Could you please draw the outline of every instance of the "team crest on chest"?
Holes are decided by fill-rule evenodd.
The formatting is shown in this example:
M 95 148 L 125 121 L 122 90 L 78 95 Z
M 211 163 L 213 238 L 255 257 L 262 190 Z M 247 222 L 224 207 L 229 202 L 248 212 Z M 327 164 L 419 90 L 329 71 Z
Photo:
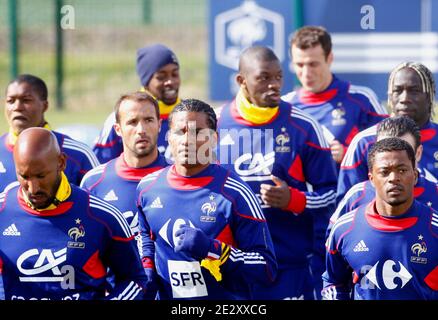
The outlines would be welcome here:
M 338 126 L 345 125 L 346 121 L 346 120 L 344 117 L 346 113 L 344 108 L 342 107 L 342 103 L 338 103 L 337 108 L 335 109 L 331 112 L 332 118 L 332 125 L 334 126 Z
M 82 249 L 86 247 L 84 242 L 79 242 L 78 239 L 84 237 L 85 235 L 85 230 L 83 225 L 80 219 L 78 217 L 75 221 L 76 226 L 73 227 L 68 230 L 68 235 L 73 241 L 68 241 L 68 245 L 66 245 L 70 248 L 78 248 Z
M 414 263 L 426 264 L 427 262 L 427 258 L 420 256 L 423 254 L 427 252 L 427 247 L 426 243 L 423 239 L 423 235 L 422 237 L 421 233 L 418 237 L 418 242 L 415 242 L 411 247 L 411 252 L 415 255 L 411 257 L 410 261 Z
M 217 207 L 217 203 L 215 202 L 215 198 L 213 194 L 212 193 L 209 197 L 209 201 L 206 202 L 202 204 L 201 208 L 201 212 L 204 214 L 200 216 L 200 221 L 203 222 L 215 222 L 216 218 L 215 214 Z
M 281 133 L 275 138 L 276 144 L 275 151 L 284 153 L 290 151 L 290 146 L 285 145 L 288 144 L 290 140 L 290 138 L 287 132 L 285 127 L 282 127 L 281 129 Z

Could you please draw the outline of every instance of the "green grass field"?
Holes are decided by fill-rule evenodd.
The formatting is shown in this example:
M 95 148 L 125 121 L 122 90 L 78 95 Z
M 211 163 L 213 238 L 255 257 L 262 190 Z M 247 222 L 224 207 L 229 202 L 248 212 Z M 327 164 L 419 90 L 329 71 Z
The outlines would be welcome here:
M 174 50 L 180 60 L 182 83 L 180 97 L 194 97 L 207 100 L 207 35 L 205 25 L 206 5 L 204 0 L 129 0 L 125 1 L 115 0 L 70 0 L 63 3 L 73 6 L 75 14 L 75 30 L 64 30 L 64 107 L 62 111 L 57 109 L 55 103 L 55 49 L 53 19 L 53 1 L 43 0 L 16 0 L 19 5 L 20 39 L 19 73 L 29 73 L 37 75 L 46 81 L 49 89 L 49 110 L 46 118 L 54 128 L 68 124 L 80 123 L 96 125 L 100 127 L 117 99 L 121 94 L 139 89 L 140 83 L 135 71 L 136 50 L 146 45 L 159 42 L 165 44 Z M 10 79 L 10 63 L 7 22 L 7 0 L 0 0 L 0 98 L 4 101 L 4 91 Z M 143 6 L 148 2 L 152 11 L 149 23 L 145 24 L 143 19 Z M 0 132 L 6 132 L 7 126 L 4 117 L 0 115 Z
M 54 96 L 55 88 L 53 73 L 53 58 L 48 54 L 22 55 L 22 69 L 39 76 L 43 79 L 48 79 L 47 84 L 49 88 L 49 99 L 50 107 L 46 117 L 54 127 L 71 123 L 84 123 L 101 126 L 108 113 L 110 113 L 117 98 L 123 93 L 140 89 L 139 81 L 135 72 L 135 64 L 131 54 L 126 53 L 115 56 L 108 56 L 97 53 L 89 54 L 85 57 L 81 55 L 67 55 L 65 62 L 66 72 L 64 86 L 65 108 L 61 111 L 56 108 Z M 181 97 L 195 97 L 206 99 L 206 88 L 205 59 L 201 56 L 185 55 L 179 55 L 181 66 L 181 73 L 183 84 L 181 90 Z M 6 124 L 4 117 L 0 117 L 0 131 L 5 132 Z M 6 88 L 8 80 L 4 75 L 0 81 L 1 87 Z M 4 66 L 7 59 L 4 55 L 0 55 L 0 64 Z M 38 68 L 33 67 L 34 61 L 38 61 Z M 3 88 L 1 95 L 4 101 L 4 93 Z
M 100 127 L 120 95 L 127 92 L 137 90 L 140 86 L 135 70 L 136 50 L 144 45 L 161 42 L 174 50 L 180 61 L 182 82 L 180 96 L 184 98 L 192 97 L 208 101 L 208 88 L 207 61 L 208 56 L 206 18 L 206 1 L 202 0 L 73 0 L 67 1 L 75 10 L 75 29 L 64 31 L 64 108 L 61 112 L 55 106 L 55 48 L 53 18 L 53 1 L 45 0 L 15 0 L 19 3 L 20 41 L 19 72 L 35 74 L 45 80 L 48 85 L 50 107 L 46 118 L 55 128 L 69 124 L 91 124 Z M 0 98 L 4 101 L 4 90 L 10 79 L 10 63 L 7 21 L 7 0 L 0 0 Z M 145 3 L 149 3 L 152 13 L 148 24 L 144 24 L 143 11 Z M 0 115 L 0 133 L 6 132 L 7 126 L 4 117 Z M 216 108 L 222 102 L 209 102 Z

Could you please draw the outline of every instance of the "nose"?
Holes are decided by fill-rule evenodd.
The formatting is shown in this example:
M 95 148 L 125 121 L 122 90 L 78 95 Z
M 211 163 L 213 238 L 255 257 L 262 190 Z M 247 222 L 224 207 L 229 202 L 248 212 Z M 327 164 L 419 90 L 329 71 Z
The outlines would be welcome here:
M 309 78 L 311 74 L 311 68 L 309 66 L 305 65 L 302 68 L 302 77 L 305 79 Z
M 280 79 L 274 79 L 269 83 L 268 88 L 271 89 L 279 90 L 281 88 L 281 84 L 282 84 Z
M 169 77 L 165 79 L 163 83 L 165 86 L 173 85 L 172 84 L 173 82 L 172 77 Z
M 29 179 L 31 180 L 27 180 L 27 190 L 30 194 L 34 194 L 38 192 L 40 188 L 39 185 L 39 183 L 37 179 Z
M 400 176 L 397 171 L 393 171 L 389 174 L 388 179 L 389 177 L 389 182 L 399 182 L 400 180 Z
M 143 135 L 146 131 L 146 124 L 142 121 L 138 122 L 138 123 L 136 127 L 136 133 L 140 135 Z
M 399 101 L 402 103 L 407 103 L 405 102 L 410 101 L 409 94 L 408 95 L 408 90 L 404 89 L 404 91 L 403 89 L 399 96 Z

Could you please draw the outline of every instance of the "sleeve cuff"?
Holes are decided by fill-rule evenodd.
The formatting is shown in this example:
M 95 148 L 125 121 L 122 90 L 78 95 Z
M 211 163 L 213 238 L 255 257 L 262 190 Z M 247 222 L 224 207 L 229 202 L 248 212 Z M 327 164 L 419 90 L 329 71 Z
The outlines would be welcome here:
M 218 239 L 213 239 L 211 242 L 210 246 L 209 251 L 206 258 L 210 260 L 219 260 L 222 254 L 222 245 L 221 241 L 217 240 Z
M 306 198 L 305 193 L 291 187 L 289 187 L 290 195 L 289 203 L 288 204 L 283 210 L 291 211 L 293 213 L 297 214 L 301 214 L 304 210 L 306 206 Z
M 147 268 L 154 269 L 154 263 L 152 259 L 148 257 L 144 257 L 143 256 L 142 261 L 143 268 Z

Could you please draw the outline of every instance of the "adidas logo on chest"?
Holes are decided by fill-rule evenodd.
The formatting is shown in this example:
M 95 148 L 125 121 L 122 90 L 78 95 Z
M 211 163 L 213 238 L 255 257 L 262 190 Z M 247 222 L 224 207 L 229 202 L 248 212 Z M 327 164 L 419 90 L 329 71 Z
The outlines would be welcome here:
M 353 250 L 355 252 L 368 252 L 369 250 L 369 248 L 368 248 L 363 240 L 359 241 L 356 245 Z
M 2 234 L 5 236 L 21 236 L 21 235 L 20 231 L 19 231 L 14 223 L 13 223 L 4 230 Z
M 104 200 L 109 201 L 117 201 L 119 199 L 117 195 L 116 194 L 113 189 L 111 190 L 105 195 Z
M 163 208 L 163 206 L 161 202 L 160 197 L 157 197 L 157 199 L 156 197 L 150 206 L 150 208 Z

